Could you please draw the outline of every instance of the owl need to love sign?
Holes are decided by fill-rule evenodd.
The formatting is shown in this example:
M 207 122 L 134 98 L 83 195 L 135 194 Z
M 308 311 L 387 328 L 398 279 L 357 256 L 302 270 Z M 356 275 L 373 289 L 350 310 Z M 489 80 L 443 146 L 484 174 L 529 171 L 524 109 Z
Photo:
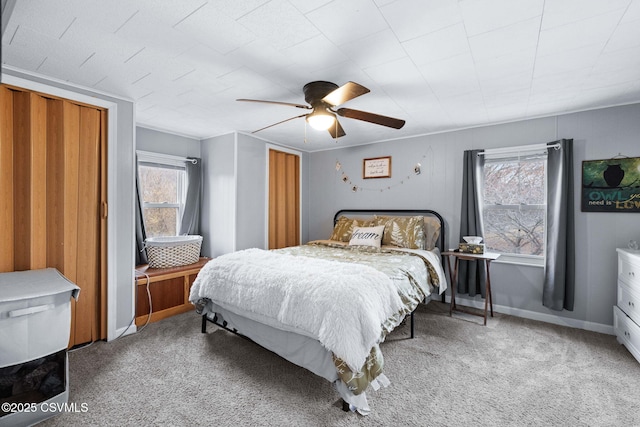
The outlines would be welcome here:
M 626 157 L 601 160 L 582 161 L 582 196 L 581 211 L 586 212 L 640 212 L 640 157 Z

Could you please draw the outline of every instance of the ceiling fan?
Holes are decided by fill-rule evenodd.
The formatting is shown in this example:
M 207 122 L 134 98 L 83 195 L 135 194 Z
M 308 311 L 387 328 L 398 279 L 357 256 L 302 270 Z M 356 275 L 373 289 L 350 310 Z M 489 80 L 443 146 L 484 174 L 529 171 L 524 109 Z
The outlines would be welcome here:
M 369 89 L 355 82 L 348 82 L 340 87 L 334 83 L 323 81 L 314 81 L 306 84 L 303 88 L 305 100 L 309 105 L 275 101 L 248 99 L 237 99 L 237 101 L 256 102 L 291 106 L 302 109 L 311 110 L 311 112 L 303 114 L 275 123 L 252 132 L 255 133 L 286 122 L 292 120 L 303 117 L 313 128 L 321 130 L 328 130 L 332 137 L 336 139 L 345 135 L 344 130 L 338 121 L 337 116 L 359 120 L 397 129 L 402 128 L 406 124 L 404 120 L 348 108 L 334 108 L 348 101 L 369 92 Z

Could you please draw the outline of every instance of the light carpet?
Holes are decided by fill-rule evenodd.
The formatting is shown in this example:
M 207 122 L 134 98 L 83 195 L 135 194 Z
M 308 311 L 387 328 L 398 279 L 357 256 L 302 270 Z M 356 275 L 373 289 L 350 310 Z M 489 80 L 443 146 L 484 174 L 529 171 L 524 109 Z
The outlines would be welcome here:
M 70 403 L 86 404 L 87 412 L 63 414 L 40 424 L 44 426 L 116 425 L 121 426 L 204 425 L 213 426 L 522 426 L 640 426 L 640 364 L 612 336 L 498 314 L 483 327 L 480 318 L 449 317 L 447 305 L 433 301 L 415 313 L 416 337 L 409 340 L 409 325 L 403 325 L 394 331 L 381 346 L 385 359 L 385 372 L 391 381 L 390 387 L 368 393 L 372 414 L 366 417 L 342 411 L 337 405 L 339 397 L 332 384 L 262 348 L 251 342 L 210 325 L 206 335 L 200 332 L 200 317 L 191 312 L 153 323 L 141 332 L 109 343 L 99 342 L 70 354 Z

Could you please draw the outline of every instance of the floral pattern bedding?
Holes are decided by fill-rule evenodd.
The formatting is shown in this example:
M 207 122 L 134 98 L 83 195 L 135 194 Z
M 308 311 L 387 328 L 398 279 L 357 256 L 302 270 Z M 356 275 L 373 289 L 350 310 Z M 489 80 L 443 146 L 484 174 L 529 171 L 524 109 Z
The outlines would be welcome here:
M 420 251 L 384 246 L 380 248 L 350 246 L 343 242 L 328 240 L 312 241 L 306 245 L 284 248 L 276 251 L 298 256 L 305 256 L 350 263 L 358 263 L 370 266 L 384 273 L 398 285 L 398 292 L 404 306 L 398 313 L 386 320 L 382 326 L 382 335 L 379 342 L 383 341 L 387 334 L 391 332 L 407 314 L 411 313 L 417 306 L 422 301 L 435 290 L 444 291 L 443 281 L 444 275 L 440 266 L 434 266 Z M 364 365 L 359 372 L 354 372 L 339 358 L 334 356 L 334 362 L 338 374 L 341 379 L 353 393 L 357 395 L 365 391 L 369 385 L 382 373 L 384 363 L 382 353 L 376 344 L 371 350 Z

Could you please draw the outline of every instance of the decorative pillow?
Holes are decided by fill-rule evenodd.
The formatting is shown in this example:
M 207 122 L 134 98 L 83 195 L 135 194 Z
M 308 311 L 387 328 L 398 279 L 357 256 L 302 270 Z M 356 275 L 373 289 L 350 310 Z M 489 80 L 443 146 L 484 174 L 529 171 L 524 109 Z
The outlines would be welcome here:
M 340 241 L 347 242 L 351 239 L 352 229 L 354 225 L 354 220 L 349 218 L 345 216 L 340 216 L 334 227 L 330 240 Z
M 392 245 L 405 248 L 416 249 L 425 249 L 424 216 L 400 216 L 396 217 L 382 216 L 376 216 L 376 225 L 385 225 L 382 245 Z
M 353 231 L 352 236 L 349 242 L 349 246 L 370 246 L 380 248 L 383 236 L 384 230 L 384 226 L 375 226 L 373 227 L 354 227 Z
M 375 226 L 374 220 L 356 219 L 349 218 L 345 216 L 340 216 L 337 221 L 334 227 L 330 240 L 345 242 L 349 242 L 352 236 L 353 228 L 358 226 L 363 227 Z
M 425 216 L 424 219 L 425 246 L 424 249 L 429 250 L 433 250 L 436 246 L 439 237 L 441 226 L 440 222 L 436 217 Z

